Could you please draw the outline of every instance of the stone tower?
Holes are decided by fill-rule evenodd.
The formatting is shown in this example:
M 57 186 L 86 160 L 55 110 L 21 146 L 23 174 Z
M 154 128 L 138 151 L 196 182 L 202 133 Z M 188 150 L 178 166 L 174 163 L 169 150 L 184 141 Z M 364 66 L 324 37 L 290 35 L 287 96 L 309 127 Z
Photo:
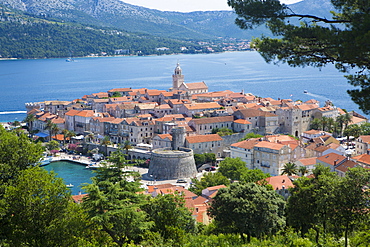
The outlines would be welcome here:
M 177 63 L 177 65 L 174 71 L 174 74 L 172 75 L 173 81 L 173 85 L 172 90 L 178 90 L 180 86 L 184 83 L 184 75 L 182 75 L 182 70 L 179 63 Z
M 179 150 L 180 147 L 184 147 L 185 141 L 185 128 L 183 127 L 175 127 L 171 129 L 172 141 L 172 150 Z

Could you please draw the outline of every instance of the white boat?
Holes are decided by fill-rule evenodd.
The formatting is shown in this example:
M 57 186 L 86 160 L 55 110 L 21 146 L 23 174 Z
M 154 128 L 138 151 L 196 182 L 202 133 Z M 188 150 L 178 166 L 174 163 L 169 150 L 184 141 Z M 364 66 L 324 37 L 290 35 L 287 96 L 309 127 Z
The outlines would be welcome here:
M 70 184 L 65 185 L 67 186 L 65 187 L 70 188 L 74 187 L 74 185 L 70 183 Z
M 87 166 L 86 165 L 86 169 L 97 169 L 101 167 L 99 163 L 92 163 Z
M 53 158 L 51 157 L 47 157 L 45 158 L 41 160 L 40 159 L 39 166 L 44 166 L 50 164 L 53 160 Z
M 306 90 L 302 91 L 306 94 L 309 92 Z

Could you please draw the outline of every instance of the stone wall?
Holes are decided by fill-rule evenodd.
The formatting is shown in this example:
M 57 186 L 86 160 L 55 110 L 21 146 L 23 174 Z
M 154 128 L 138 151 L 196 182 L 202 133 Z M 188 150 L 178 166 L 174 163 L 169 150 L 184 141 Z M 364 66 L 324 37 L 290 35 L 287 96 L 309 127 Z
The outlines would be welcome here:
M 148 175 L 152 176 L 155 179 L 167 179 L 190 178 L 196 176 L 197 172 L 192 149 L 182 148 L 178 150 L 172 150 L 163 148 L 161 149 L 157 149 L 152 151 L 151 161 L 149 168 Z

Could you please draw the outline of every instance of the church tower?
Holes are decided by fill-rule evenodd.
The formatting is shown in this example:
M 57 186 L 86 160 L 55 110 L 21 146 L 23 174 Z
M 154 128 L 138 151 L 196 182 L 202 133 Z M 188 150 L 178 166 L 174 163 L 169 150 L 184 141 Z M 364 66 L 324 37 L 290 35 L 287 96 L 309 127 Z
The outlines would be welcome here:
M 173 85 L 172 90 L 178 90 L 180 86 L 184 83 L 184 75 L 182 75 L 182 70 L 179 63 L 177 63 L 177 65 L 174 71 L 174 74 L 172 75 L 173 81 Z

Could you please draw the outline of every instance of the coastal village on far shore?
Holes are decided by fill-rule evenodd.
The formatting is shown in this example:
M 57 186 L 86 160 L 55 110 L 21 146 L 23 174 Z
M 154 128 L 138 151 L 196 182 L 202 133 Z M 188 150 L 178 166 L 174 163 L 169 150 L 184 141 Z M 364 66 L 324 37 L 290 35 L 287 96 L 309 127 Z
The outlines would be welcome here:
M 285 164 L 291 163 L 308 168 L 306 176 L 310 176 L 311 172 L 317 164 L 327 166 L 339 176 L 344 176 L 349 168 L 360 166 L 370 168 L 370 136 L 361 136 L 349 139 L 342 135 L 337 136 L 327 131 L 312 129 L 312 123 L 317 119 L 337 119 L 341 116 L 346 116 L 347 122 L 343 122 L 341 127 L 354 124 L 359 126 L 368 122 L 367 118 L 353 111 L 347 112 L 333 105 L 330 101 L 322 102 L 312 99 L 305 102 L 288 99 L 261 98 L 243 91 L 235 92 L 229 90 L 210 92 L 205 82 L 186 83 L 179 62 L 172 76 L 173 86 L 168 90 L 140 88 L 115 88 L 105 92 L 96 92 L 71 101 L 50 101 L 26 103 L 27 114 L 35 116 L 28 124 L 29 131 L 39 137 L 65 143 L 67 132 L 76 133 L 74 137 L 67 135 L 67 139 L 81 149 L 77 151 L 86 154 L 93 149 L 107 157 L 122 144 L 131 146 L 127 151 L 127 160 L 143 160 L 150 164 L 146 175 L 154 182 L 145 189 L 148 194 L 183 192 L 187 206 L 194 209 L 193 214 L 199 222 L 207 223 L 209 220 L 206 212 L 210 201 L 222 185 L 205 189 L 199 197 L 177 183 L 165 183 L 153 185 L 155 182 L 172 180 L 186 183 L 189 187 L 190 179 L 195 177 L 200 178 L 202 173 L 217 172 L 217 164 L 228 157 L 241 159 L 249 169 L 259 169 L 272 176 L 267 180 L 273 187 L 276 192 L 285 197 L 289 194 L 287 189 L 293 185 L 294 176 L 281 175 Z M 194 154 L 214 153 L 217 162 L 202 167 L 202 171 L 194 164 Z M 57 127 L 57 132 L 49 127 L 51 123 Z M 254 138 L 244 139 L 249 134 Z

